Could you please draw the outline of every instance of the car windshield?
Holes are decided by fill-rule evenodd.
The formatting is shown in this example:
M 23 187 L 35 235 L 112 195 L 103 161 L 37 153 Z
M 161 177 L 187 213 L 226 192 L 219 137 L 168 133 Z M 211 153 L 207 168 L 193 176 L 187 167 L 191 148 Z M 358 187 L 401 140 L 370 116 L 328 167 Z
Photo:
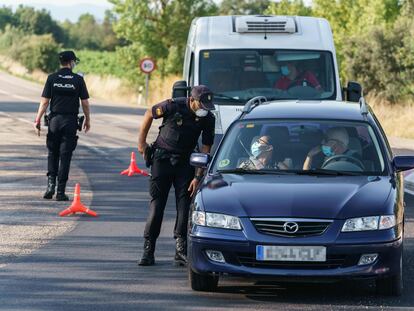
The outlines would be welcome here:
M 353 122 L 302 120 L 262 120 L 258 121 L 246 120 L 234 124 L 226 135 L 219 149 L 212 165 L 213 172 L 244 174 L 293 174 L 316 175 L 385 175 L 385 166 L 380 145 L 370 125 L 363 122 Z
M 331 52 L 311 51 L 298 51 L 266 49 L 262 50 L 247 49 L 245 50 L 204 50 L 200 52 L 200 83 L 209 86 L 215 94 L 215 100 L 219 102 L 227 102 L 244 104 L 250 98 L 260 95 L 265 96 L 268 100 L 287 99 L 315 100 L 326 99 L 334 99 L 336 95 L 332 56 Z

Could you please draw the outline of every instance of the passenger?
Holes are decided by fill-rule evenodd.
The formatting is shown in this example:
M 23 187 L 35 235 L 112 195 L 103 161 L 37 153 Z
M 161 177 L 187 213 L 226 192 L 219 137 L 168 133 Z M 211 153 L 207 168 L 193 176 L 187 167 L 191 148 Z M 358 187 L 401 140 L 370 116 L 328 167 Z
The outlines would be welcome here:
M 292 165 L 291 159 L 286 159 L 282 162 L 275 165 L 271 163 L 274 148 L 270 141 L 271 141 L 270 136 L 261 136 L 251 144 L 251 152 L 252 156 L 248 159 L 242 162 L 238 167 L 247 170 L 272 169 L 290 169 Z
M 346 129 L 342 127 L 329 128 L 326 133 L 326 137 L 322 143 L 322 144 L 317 146 L 310 150 L 306 158 L 303 166 L 303 170 L 308 170 L 312 168 L 321 168 L 323 163 L 330 157 L 337 155 L 344 154 L 352 156 L 356 156 L 354 152 L 348 149 L 349 143 L 349 137 L 348 133 Z
M 315 75 L 310 71 L 300 71 L 297 66 L 294 62 L 288 62 L 284 65 L 280 66 L 280 70 L 282 75 L 282 77 L 277 80 L 275 84 L 275 88 L 282 90 L 287 90 L 292 87 L 297 86 L 310 86 L 318 90 L 322 89 L 320 84 Z

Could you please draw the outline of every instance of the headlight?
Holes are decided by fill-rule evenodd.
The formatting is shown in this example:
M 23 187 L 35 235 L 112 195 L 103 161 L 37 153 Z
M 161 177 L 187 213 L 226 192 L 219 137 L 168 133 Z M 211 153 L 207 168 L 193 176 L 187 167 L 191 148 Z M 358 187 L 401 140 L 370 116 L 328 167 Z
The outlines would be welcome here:
M 379 230 L 387 229 L 391 228 L 395 226 L 395 215 L 386 215 L 384 216 L 373 216 L 347 219 L 344 224 L 341 231 L 344 232 L 362 231 Z
M 212 213 L 206 212 L 208 213 L 197 211 L 192 212 L 192 222 L 197 225 L 204 226 L 219 228 L 238 230 L 241 230 L 241 226 L 240 221 L 238 217 L 222 214 L 216 213 Z

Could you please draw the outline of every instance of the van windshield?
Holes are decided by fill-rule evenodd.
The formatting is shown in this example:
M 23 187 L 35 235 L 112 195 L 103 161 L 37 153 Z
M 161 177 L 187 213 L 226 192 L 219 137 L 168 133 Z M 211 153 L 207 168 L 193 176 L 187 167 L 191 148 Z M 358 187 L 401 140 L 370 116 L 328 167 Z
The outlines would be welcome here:
M 335 99 L 335 83 L 332 54 L 329 52 L 315 51 L 281 50 L 272 49 L 258 50 L 251 49 L 241 50 L 204 50 L 200 52 L 200 84 L 206 84 L 215 94 L 215 103 L 238 104 L 242 105 L 251 98 L 260 95 L 265 96 L 268 100 L 289 99 L 312 100 Z

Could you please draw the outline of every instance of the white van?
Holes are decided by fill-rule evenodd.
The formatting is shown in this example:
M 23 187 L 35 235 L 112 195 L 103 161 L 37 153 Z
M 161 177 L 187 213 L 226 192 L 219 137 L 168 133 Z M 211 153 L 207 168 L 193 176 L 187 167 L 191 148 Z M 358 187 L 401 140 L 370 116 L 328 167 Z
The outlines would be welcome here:
M 186 48 L 183 75 L 184 80 L 175 84 L 176 88 L 202 84 L 207 85 L 214 93 L 214 101 L 216 108 L 216 133 L 220 136 L 240 113 L 248 100 L 256 96 L 264 96 L 269 100 L 343 100 L 332 32 L 328 21 L 323 18 L 291 16 L 213 16 L 194 19 L 190 29 Z M 354 97 L 359 99 L 360 93 Z M 360 85 L 354 85 L 357 89 Z

